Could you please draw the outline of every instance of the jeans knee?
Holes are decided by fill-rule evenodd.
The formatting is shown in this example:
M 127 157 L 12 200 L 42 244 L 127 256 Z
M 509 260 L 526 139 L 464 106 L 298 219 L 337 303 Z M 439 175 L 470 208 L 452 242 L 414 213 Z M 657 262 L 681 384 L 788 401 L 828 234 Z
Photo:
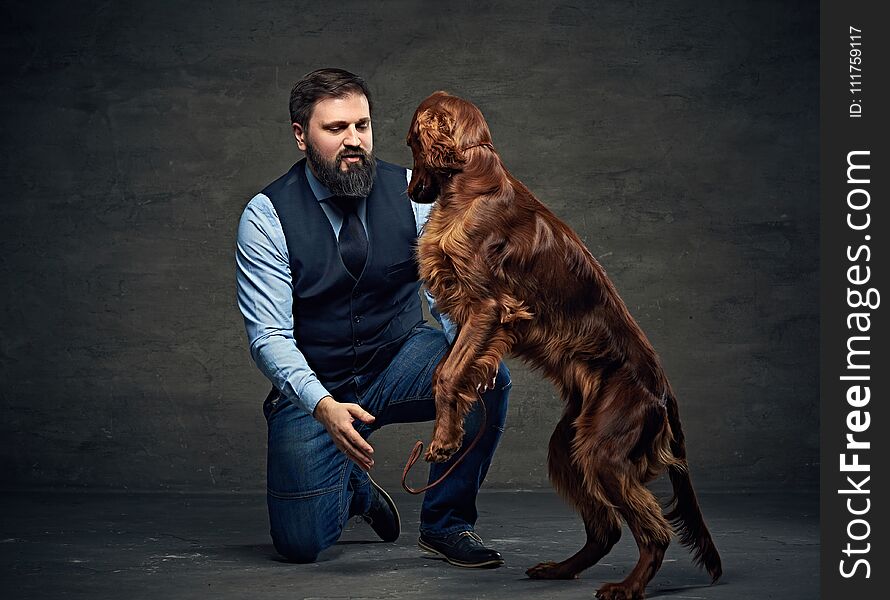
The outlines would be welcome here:
M 276 551 L 287 560 L 300 563 L 313 563 L 321 552 L 336 542 L 342 530 L 343 521 L 338 515 L 338 503 L 334 502 L 337 494 L 328 494 L 301 500 L 283 500 L 269 495 L 270 534 Z
M 278 535 L 273 530 L 272 535 L 274 547 L 278 553 L 289 561 L 299 563 L 310 563 L 315 562 L 319 554 L 325 547 L 320 540 L 303 538 L 299 539 L 291 539 Z

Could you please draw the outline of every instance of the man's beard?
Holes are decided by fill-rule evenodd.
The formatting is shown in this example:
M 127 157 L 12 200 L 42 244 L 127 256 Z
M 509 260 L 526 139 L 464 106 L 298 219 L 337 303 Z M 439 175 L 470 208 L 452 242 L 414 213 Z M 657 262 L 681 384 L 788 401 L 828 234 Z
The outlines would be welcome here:
M 360 197 L 365 197 L 369 195 L 374 182 L 376 171 L 376 161 L 372 154 L 359 147 L 351 147 L 341 150 L 332 162 L 323 157 L 307 139 L 306 144 L 306 156 L 314 173 L 322 184 L 330 190 L 335 196 Z M 348 156 L 357 156 L 362 159 L 356 163 L 346 163 L 348 169 L 344 172 L 340 170 L 341 159 Z

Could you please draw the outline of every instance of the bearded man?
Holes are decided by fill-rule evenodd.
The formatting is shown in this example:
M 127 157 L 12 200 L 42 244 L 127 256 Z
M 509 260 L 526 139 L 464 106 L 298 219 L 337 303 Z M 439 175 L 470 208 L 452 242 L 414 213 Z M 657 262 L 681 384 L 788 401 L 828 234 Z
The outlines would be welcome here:
M 240 220 L 236 251 L 238 304 L 245 321 L 251 357 L 274 387 L 262 405 L 268 426 L 267 500 L 273 544 L 280 554 L 294 562 L 311 562 L 338 540 L 349 517 L 361 516 L 385 542 L 394 542 L 400 534 L 400 518 L 394 501 L 368 474 L 374 465 L 374 450 L 367 440 L 371 433 L 390 423 L 427 421 L 436 418 L 431 378 L 455 333 L 445 318 L 442 331 L 426 324 L 422 315 L 414 246 L 431 206 L 412 203 L 406 195 L 410 171 L 374 158 L 371 95 L 363 79 L 342 69 L 320 69 L 297 81 L 290 96 L 290 117 L 297 146 L 307 156 L 249 201 Z M 508 369 L 502 364 L 496 380 L 483 390 L 485 433 L 448 478 L 425 494 L 421 512 L 419 546 L 460 567 L 495 567 L 504 563 L 499 552 L 486 547 L 474 530 L 477 517 L 476 498 L 503 430 L 510 384 Z M 465 442 L 473 439 L 483 420 L 475 411 L 467 417 Z M 454 460 L 430 466 L 430 482 L 440 477 Z M 431 313 L 439 318 L 430 297 Z

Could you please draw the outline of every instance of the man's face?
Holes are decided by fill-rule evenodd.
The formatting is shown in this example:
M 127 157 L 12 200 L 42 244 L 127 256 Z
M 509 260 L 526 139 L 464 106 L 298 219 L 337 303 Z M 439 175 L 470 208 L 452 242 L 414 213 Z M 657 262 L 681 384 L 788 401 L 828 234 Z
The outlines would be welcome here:
M 365 96 L 357 92 L 340 98 L 327 98 L 317 101 L 306 128 L 297 123 L 292 124 L 298 147 L 306 153 L 310 168 L 323 184 L 337 196 L 367 196 L 373 184 L 375 165 L 372 152 L 373 142 L 369 105 Z

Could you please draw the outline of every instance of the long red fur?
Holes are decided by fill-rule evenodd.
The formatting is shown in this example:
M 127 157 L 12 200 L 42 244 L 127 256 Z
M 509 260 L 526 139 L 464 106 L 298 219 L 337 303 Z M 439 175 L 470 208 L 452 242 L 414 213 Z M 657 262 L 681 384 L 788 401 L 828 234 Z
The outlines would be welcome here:
M 544 562 L 526 571 L 533 578 L 571 578 L 601 559 L 620 537 L 622 519 L 627 523 L 641 552 L 638 563 L 622 582 L 602 585 L 596 596 L 610 600 L 639 599 L 661 563 L 673 529 L 715 581 L 722 574 L 721 560 L 705 524 L 687 470 L 685 444 L 675 398 L 656 353 L 604 271 L 578 237 L 507 170 L 492 144 L 490 132 L 481 112 L 472 102 L 438 91 L 419 104 L 406 137 L 415 159 L 408 194 L 417 202 L 436 202 L 418 245 L 420 272 L 441 311 L 460 327 L 455 343 L 438 367 L 433 382 L 438 414 L 426 460 L 445 461 L 458 449 L 463 435 L 463 420 L 477 398 L 477 384 L 491 380 L 502 357 L 510 353 L 538 369 L 555 384 L 565 402 L 565 411 L 550 441 L 548 461 L 550 478 L 556 490 L 582 514 L 588 538 L 584 548 L 564 562 Z M 657 501 L 644 484 L 668 469 L 674 490 L 674 506 L 666 519 Z

